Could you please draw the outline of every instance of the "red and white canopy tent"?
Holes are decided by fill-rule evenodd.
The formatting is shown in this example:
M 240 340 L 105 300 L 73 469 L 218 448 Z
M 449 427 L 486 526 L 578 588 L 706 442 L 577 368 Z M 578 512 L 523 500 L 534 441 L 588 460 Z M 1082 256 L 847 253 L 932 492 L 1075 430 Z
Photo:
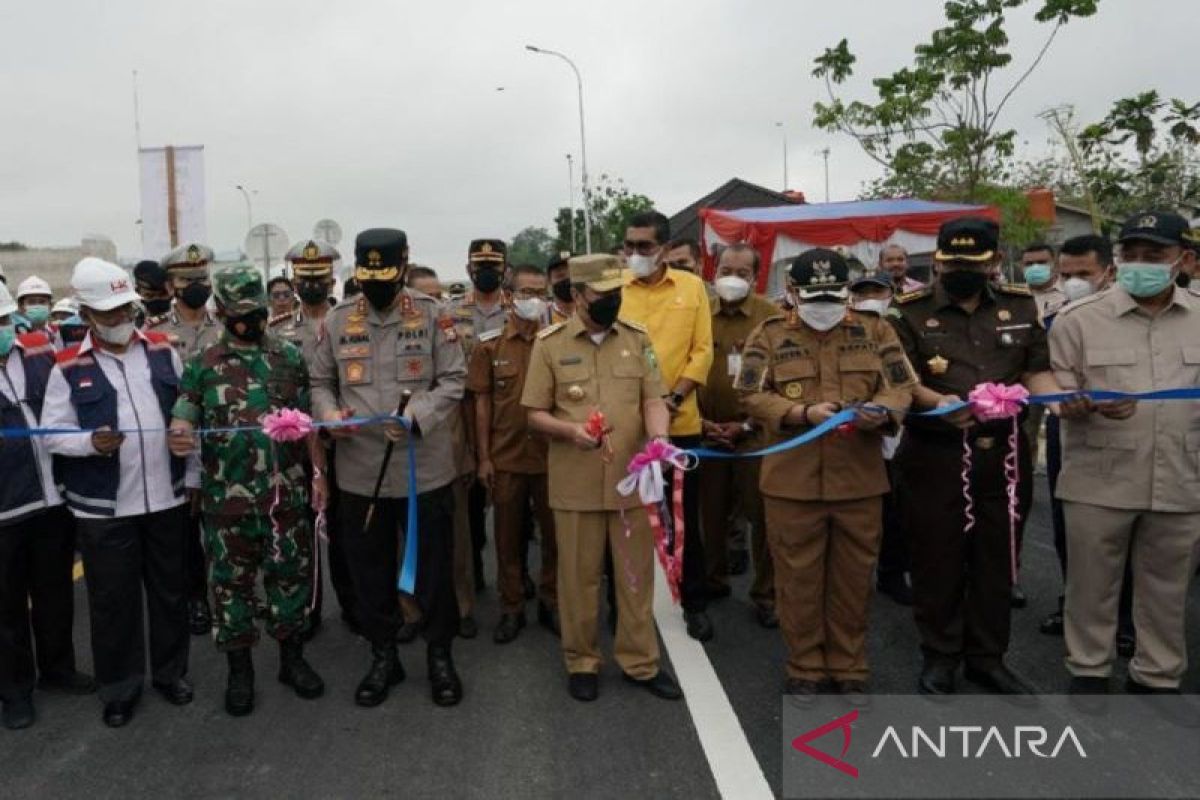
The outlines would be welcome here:
M 710 277 L 715 268 L 714 256 L 722 247 L 738 242 L 748 243 L 759 251 L 761 263 L 771 268 L 759 270 L 758 291 L 773 293 L 783 290 L 782 266 L 798 254 L 812 248 L 842 246 L 866 264 L 876 264 L 882 246 L 898 243 L 911 253 L 931 252 L 935 249 L 937 231 L 945 221 L 964 216 L 980 216 L 999 221 L 999 211 L 993 206 L 944 203 L 904 198 L 727 210 L 706 208 L 699 211 L 705 262 L 705 274 Z

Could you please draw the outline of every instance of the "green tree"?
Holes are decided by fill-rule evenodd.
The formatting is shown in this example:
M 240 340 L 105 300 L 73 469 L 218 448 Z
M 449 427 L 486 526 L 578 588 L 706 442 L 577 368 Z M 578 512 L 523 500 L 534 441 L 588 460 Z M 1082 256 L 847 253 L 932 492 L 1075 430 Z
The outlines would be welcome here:
M 876 96 L 872 101 L 846 100 L 836 92 L 852 75 L 856 59 L 845 38 L 815 59 L 814 76 L 825 79 L 829 102 L 814 104 L 814 125 L 819 129 L 849 134 L 885 171 L 884 177 L 870 188 L 873 193 L 978 200 L 982 188 L 1007 181 L 1017 132 L 1001 124 L 1008 101 L 1037 68 L 1063 26 L 1073 18 L 1094 15 L 1098 0 L 1042 0 L 1033 18 L 1051 27 L 1034 60 L 1010 81 L 1003 93 L 997 87 L 1012 61 L 1006 29 L 1007 12 L 1028 4 L 1029 0 L 948 0 L 944 6 L 946 25 L 933 31 L 927 41 L 917 44 L 912 64 L 872 81 Z
M 599 253 L 608 252 L 621 245 L 629 219 L 636 214 L 654 208 L 653 201 L 647 196 L 631 192 L 622 179 L 603 174 L 589 189 L 587 199 L 591 212 L 592 232 L 592 252 Z M 555 249 L 582 252 L 585 246 L 585 235 L 583 209 L 576 209 L 574 241 L 578 244 L 572 248 L 571 210 L 562 206 L 558 211 L 555 218 L 556 236 Z
M 508 245 L 508 259 L 510 264 L 532 264 L 544 268 L 556 251 L 554 244 L 554 239 L 546 228 L 530 226 L 517 233 Z

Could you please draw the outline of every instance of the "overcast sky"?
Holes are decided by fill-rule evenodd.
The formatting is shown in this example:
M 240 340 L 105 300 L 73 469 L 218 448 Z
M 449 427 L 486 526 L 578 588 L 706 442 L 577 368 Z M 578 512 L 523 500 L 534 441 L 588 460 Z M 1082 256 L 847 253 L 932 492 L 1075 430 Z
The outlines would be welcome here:
M 773 0 L 437 2 L 382 0 L 127 0 L 0 3 L 0 239 L 47 245 L 71 245 L 90 232 L 114 238 L 123 258 L 141 255 L 131 72 L 140 72 L 142 144 L 202 144 L 206 147 L 209 239 L 218 250 L 237 249 L 246 233 L 245 205 L 234 184 L 254 188 L 254 220 L 280 223 L 293 239 L 308 236 L 316 219 L 332 216 L 345 230 L 344 252 L 362 227 L 395 226 L 408 230 L 413 257 L 451 274 L 460 272 L 471 237 L 509 237 L 527 225 L 547 226 L 568 195 L 566 155 L 580 148 L 574 79 L 565 63 L 524 51 L 526 42 L 560 50 L 574 58 L 584 77 L 590 173 L 618 175 L 670 214 L 734 175 L 778 189 L 783 182 L 779 120 L 788 126 L 791 185 L 815 201 L 824 198 L 820 148 L 830 146 L 831 199 L 852 199 L 877 170 L 852 141 L 813 130 L 810 113 L 824 86 L 809 75 L 813 57 L 845 35 L 859 58 L 854 88 L 864 97 L 868 78 L 907 64 L 914 44 L 941 22 L 941 0 Z M 1098 16 L 1069 24 L 1040 69 L 1009 106 L 1008 120 L 1035 151 L 1049 137 L 1037 111 L 1069 100 L 1083 120 L 1099 119 L 1113 99 L 1151 88 L 1196 101 L 1194 75 L 1200 61 L 1200 18 L 1192 0 L 1102 0 Z M 1018 64 L 1031 60 L 1046 31 L 1023 9 L 1009 27 Z

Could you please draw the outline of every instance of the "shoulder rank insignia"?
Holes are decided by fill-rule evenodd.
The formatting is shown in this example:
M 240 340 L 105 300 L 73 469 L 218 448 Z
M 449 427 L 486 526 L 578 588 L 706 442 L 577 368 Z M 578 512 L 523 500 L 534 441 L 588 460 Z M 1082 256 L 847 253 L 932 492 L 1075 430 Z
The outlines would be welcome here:
M 1021 284 L 1004 283 L 999 286 L 999 291 L 1005 294 L 1029 297 L 1032 297 L 1032 293 L 1028 286 Z
M 539 331 L 537 335 L 537 339 L 544 339 L 560 330 L 565 326 L 566 322 L 559 322 L 546 327 Z
M 894 298 L 894 302 L 898 304 L 906 304 L 930 295 L 932 291 L 931 287 L 926 286 L 919 289 L 899 294 Z
M 438 316 L 437 324 L 442 331 L 444 336 L 448 342 L 458 342 L 458 332 L 453 321 L 449 316 Z

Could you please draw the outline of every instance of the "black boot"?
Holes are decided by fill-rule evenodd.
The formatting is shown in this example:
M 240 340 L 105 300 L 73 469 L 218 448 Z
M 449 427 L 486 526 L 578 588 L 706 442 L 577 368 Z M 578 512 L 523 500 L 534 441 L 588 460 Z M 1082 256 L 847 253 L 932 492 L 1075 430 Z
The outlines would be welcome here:
M 394 641 L 380 644 L 376 643 L 372 645 L 373 660 L 369 671 L 357 687 L 355 701 L 358 705 L 365 707 L 379 706 L 387 697 L 391 687 L 405 680 L 405 672 L 400 662 Z
M 304 659 L 302 634 L 296 633 L 288 639 L 280 642 L 280 670 L 278 676 L 280 682 L 293 688 L 300 698 L 313 699 L 323 695 L 324 684 L 321 678 Z
M 455 669 L 449 648 L 430 646 L 427 657 L 429 678 L 431 683 L 432 696 L 434 703 L 440 706 L 453 706 L 460 702 L 463 691 L 461 681 Z
M 210 635 L 212 626 L 212 617 L 207 598 L 203 597 L 194 598 L 189 601 L 189 630 L 193 636 Z
M 245 716 L 252 712 L 254 705 L 254 672 L 251 651 L 248 647 L 227 652 L 229 669 L 225 699 L 226 711 L 233 716 Z

